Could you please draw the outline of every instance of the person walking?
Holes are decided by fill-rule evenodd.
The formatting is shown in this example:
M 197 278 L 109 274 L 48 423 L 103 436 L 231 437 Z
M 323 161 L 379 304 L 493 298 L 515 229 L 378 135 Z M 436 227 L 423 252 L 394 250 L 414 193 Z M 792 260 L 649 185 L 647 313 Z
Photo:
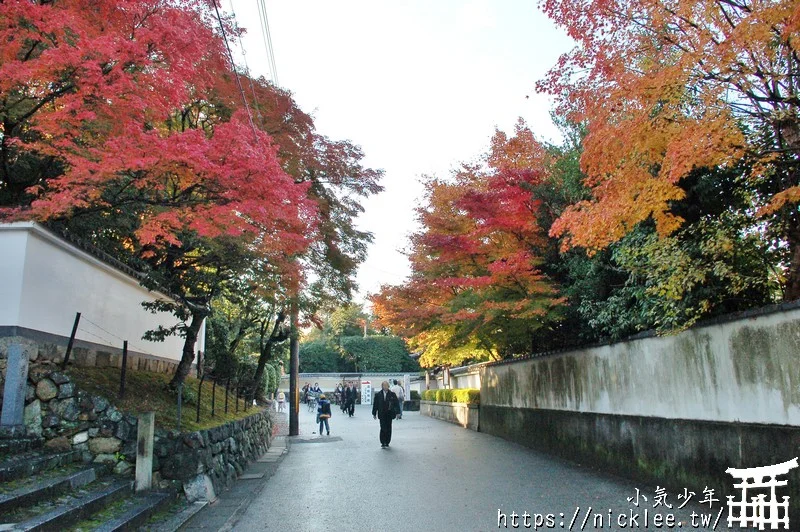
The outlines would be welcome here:
M 284 412 L 285 397 L 285 393 L 281 390 L 278 394 L 278 412 Z
M 356 390 L 355 386 L 351 381 L 345 391 L 346 401 L 346 411 L 349 417 L 353 417 L 357 391 Z
M 399 384 L 398 380 L 394 379 L 393 384 L 390 389 L 397 396 L 398 400 L 397 416 L 396 419 L 402 419 L 402 411 L 403 403 L 405 398 L 403 388 Z
M 372 414 L 374 419 L 379 419 L 380 423 L 380 440 L 382 449 L 388 448 L 391 441 L 392 433 L 392 421 L 396 414 L 396 406 L 398 399 L 396 395 L 390 389 L 388 381 L 381 382 L 381 390 L 376 393 L 373 402 Z
M 331 411 L 330 402 L 323 393 L 319 398 L 319 405 L 317 410 L 319 422 L 319 434 L 322 435 L 323 423 L 327 433 L 327 435 L 330 435 L 329 419 L 331 416 Z

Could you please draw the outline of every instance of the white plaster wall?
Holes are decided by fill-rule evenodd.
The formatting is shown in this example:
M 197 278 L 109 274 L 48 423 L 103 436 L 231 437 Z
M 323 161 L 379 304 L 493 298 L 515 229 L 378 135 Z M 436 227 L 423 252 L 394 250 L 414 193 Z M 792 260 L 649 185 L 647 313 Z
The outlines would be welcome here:
M 26 243 L 27 239 L 25 233 L 20 231 L 0 231 L 0 325 L 13 325 L 19 320 L 19 304 L 21 296 L 24 271 L 24 262 Z
M 5 254 L 6 242 L 13 243 L 22 237 L 25 241 L 23 275 L 15 278 L 15 285 L 20 286 L 16 317 L 10 313 L 0 314 L 0 325 L 13 325 L 69 337 L 76 312 L 81 312 L 82 318 L 76 338 L 98 344 L 121 348 L 123 339 L 128 340 L 130 350 L 172 360 L 180 360 L 184 340 L 179 337 L 172 337 L 163 342 L 151 342 L 141 339 L 145 331 L 157 328 L 159 324 L 167 327 L 175 324 L 175 317 L 167 313 L 152 314 L 141 306 L 141 302 L 165 297 L 159 294 L 147 291 L 134 279 L 32 224 L 12 224 L 0 230 L 0 249 Z M 195 350 L 204 350 L 204 327 Z M 20 247 L 17 243 L 13 251 L 18 252 Z
M 564 410 L 584 412 L 716 421 L 800 425 L 800 308 L 693 329 L 674 336 L 647 338 L 512 363 L 485 367 L 482 381 L 481 405 Z

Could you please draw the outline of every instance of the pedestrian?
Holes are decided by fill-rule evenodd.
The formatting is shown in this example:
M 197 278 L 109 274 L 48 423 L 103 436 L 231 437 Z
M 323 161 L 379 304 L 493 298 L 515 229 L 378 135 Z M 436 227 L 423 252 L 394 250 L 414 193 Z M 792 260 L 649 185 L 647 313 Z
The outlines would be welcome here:
M 342 383 L 338 383 L 334 393 L 334 403 L 340 406 L 343 402 L 343 388 L 341 384 Z
M 346 390 L 346 398 L 347 406 L 346 410 L 349 417 L 354 417 L 354 408 L 356 400 L 357 395 L 357 391 L 354 383 L 351 382 Z
M 405 397 L 403 388 L 399 384 L 398 380 L 394 379 L 393 384 L 390 389 L 397 396 L 398 400 L 397 419 L 402 419 L 402 410 L 403 404 Z
M 281 390 L 278 394 L 278 412 L 284 412 L 285 397 L 285 393 Z
M 382 448 L 388 448 L 391 441 L 392 431 L 392 420 L 395 418 L 398 398 L 390 389 L 388 381 L 383 381 L 381 385 L 382 389 L 376 393 L 373 402 L 372 413 L 374 419 L 379 419 L 380 423 L 380 440 Z
M 317 410 L 319 422 L 319 434 L 322 435 L 323 425 L 324 424 L 327 434 L 330 435 L 329 420 L 331 416 L 331 411 L 330 402 L 323 393 L 319 398 L 319 405 Z

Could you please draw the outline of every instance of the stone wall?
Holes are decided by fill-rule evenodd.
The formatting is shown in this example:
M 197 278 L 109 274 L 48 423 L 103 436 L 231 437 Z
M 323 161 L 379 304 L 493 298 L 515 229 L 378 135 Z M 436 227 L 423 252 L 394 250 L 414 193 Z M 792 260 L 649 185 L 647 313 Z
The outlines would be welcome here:
M 243 471 L 245 466 L 266 452 L 271 441 L 272 423 L 268 409 L 245 418 L 211 429 L 189 433 L 165 432 L 157 430 L 154 445 L 154 470 L 156 479 L 181 481 L 185 485 L 196 480 L 198 476 L 208 475 L 217 494 L 230 486 Z
M 77 458 L 85 462 L 108 464 L 118 474 L 131 473 L 135 465 L 138 421 L 135 416 L 121 412 L 105 398 L 78 390 L 68 376 L 60 371 L 52 364 L 37 362 L 30 366 L 24 413 L 25 434 L 5 434 L 9 436 L 44 439 L 44 449 L 61 452 L 78 451 Z M 164 488 L 174 482 L 182 482 L 184 486 L 207 474 L 217 493 L 231 485 L 247 464 L 267 451 L 272 433 L 272 423 L 268 410 L 263 410 L 248 417 L 207 430 L 187 433 L 157 428 L 155 432 L 153 465 L 154 485 Z
M 513 362 L 486 364 L 482 369 L 480 430 L 526 445 L 678 490 L 686 488 L 699 493 L 708 485 L 724 495 L 733 494 L 734 479 L 724 470 L 772 465 L 794 459 L 800 449 L 800 305 L 792 304 L 698 326 L 674 336 L 654 336 L 541 356 Z M 795 516 L 800 505 L 800 471 L 794 470 L 783 494 L 791 496 Z
M 25 331 L 17 327 L 10 336 L 4 336 L 0 333 L 0 379 L 4 377 L 8 347 L 13 344 L 22 345 L 31 362 L 60 364 L 64 359 L 68 338 L 62 338 L 33 331 Z M 80 340 L 75 340 L 68 365 L 82 367 L 113 367 L 122 368 L 122 349 L 105 346 Z M 128 368 L 132 370 L 165 373 L 173 373 L 177 365 L 175 361 L 157 357 L 129 350 L 127 364 Z
M 420 403 L 420 414 L 453 423 L 478 432 L 480 425 L 480 411 L 479 406 L 465 403 L 441 402 L 421 400 Z

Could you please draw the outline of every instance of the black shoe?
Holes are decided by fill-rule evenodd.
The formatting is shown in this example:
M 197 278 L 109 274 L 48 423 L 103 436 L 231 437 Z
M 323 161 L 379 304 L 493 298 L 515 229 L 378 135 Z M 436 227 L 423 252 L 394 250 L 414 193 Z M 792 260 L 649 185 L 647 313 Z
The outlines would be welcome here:
M 328 430 L 327 435 L 330 435 L 330 433 Z

